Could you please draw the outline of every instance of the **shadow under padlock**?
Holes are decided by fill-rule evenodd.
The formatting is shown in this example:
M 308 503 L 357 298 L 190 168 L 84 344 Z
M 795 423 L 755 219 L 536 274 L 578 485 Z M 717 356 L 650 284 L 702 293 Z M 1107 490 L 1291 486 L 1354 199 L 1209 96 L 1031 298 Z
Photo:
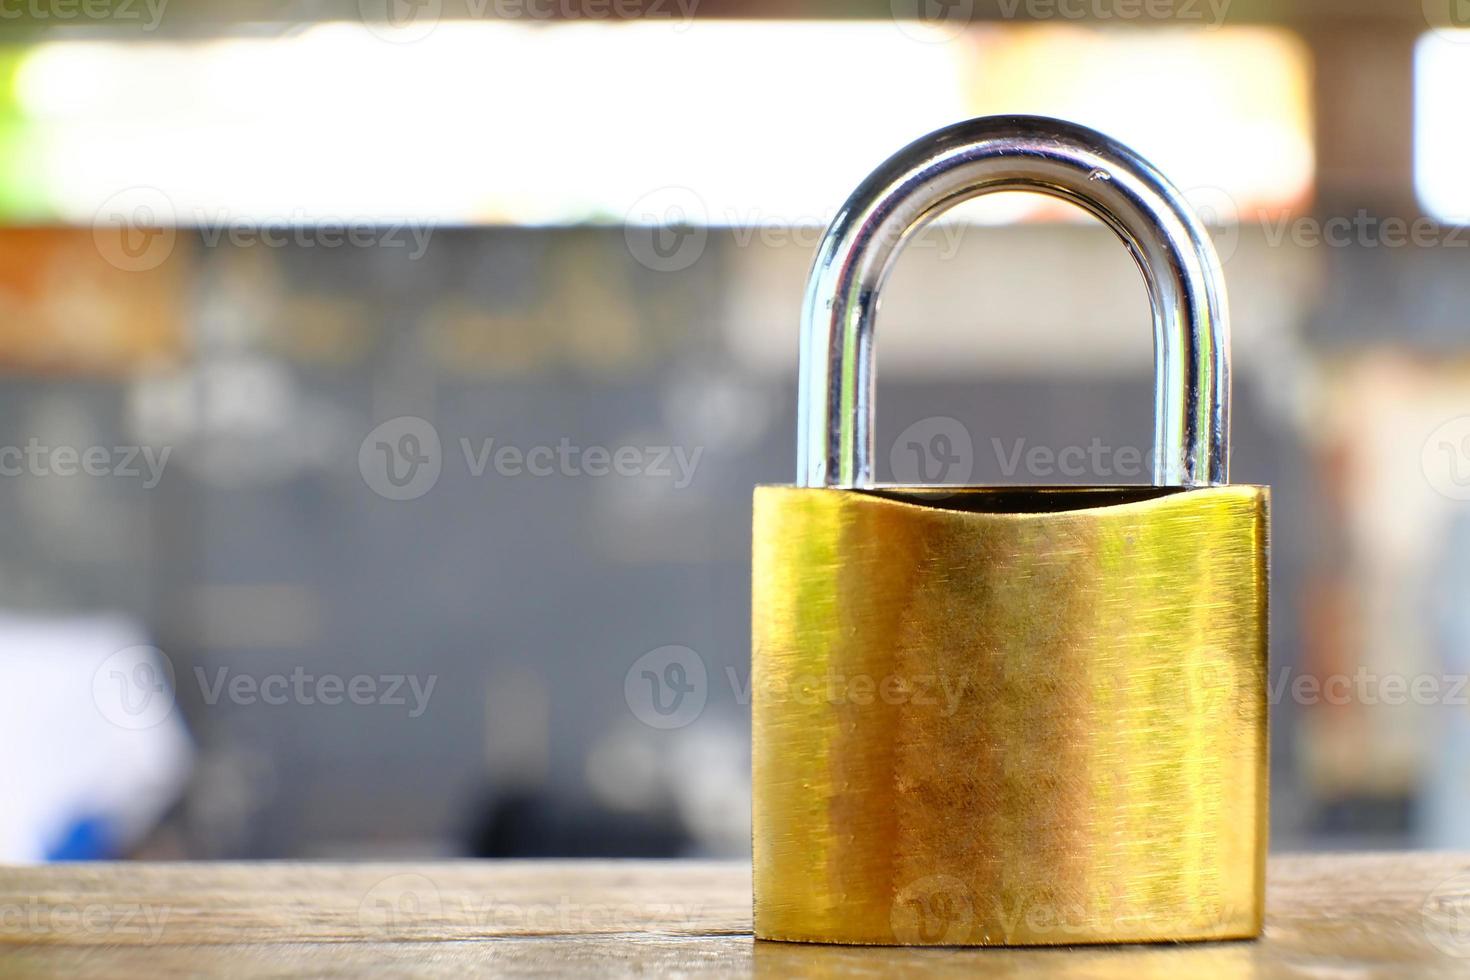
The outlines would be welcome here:
M 1205 231 L 1174 188 L 1138 155 L 1095 132 L 1053 119 L 992 116 L 943 129 L 899 152 L 856 189 L 823 239 L 807 289 L 802 325 L 797 486 L 756 488 L 754 509 L 752 685 L 755 927 L 757 939 L 896 945 L 1045 945 L 1249 938 L 1261 932 L 1267 826 L 1267 487 L 1228 485 L 1228 333 L 1220 270 Z M 872 330 L 880 287 L 906 235 L 947 207 L 980 193 L 1037 190 L 1079 204 L 1117 231 L 1143 272 L 1154 314 L 1157 377 L 1154 485 L 1097 487 L 874 486 Z

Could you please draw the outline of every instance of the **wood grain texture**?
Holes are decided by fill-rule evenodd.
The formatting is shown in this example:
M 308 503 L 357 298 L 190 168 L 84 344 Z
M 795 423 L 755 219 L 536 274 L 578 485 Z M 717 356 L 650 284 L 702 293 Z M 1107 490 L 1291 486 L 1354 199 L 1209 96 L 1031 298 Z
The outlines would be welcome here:
M 742 864 L 680 862 L 484 862 L 348 865 L 302 864 L 97 864 L 0 869 L 0 977 L 403 976 L 719 975 L 881 977 L 913 974 L 1122 978 L 1263 977 L 1470 977 L 1470 854 L 1280 856 L 1270 861 L 1266 931 L 1262 941 L 1035 950 L 839 947 L 752 941 L 750 869 Z

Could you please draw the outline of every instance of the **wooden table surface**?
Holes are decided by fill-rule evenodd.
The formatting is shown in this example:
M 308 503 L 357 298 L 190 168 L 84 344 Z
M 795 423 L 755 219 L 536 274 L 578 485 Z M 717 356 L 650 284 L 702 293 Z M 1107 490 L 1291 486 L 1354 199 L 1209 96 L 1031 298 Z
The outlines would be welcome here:
M 1470 854 L 1280 856 L 1271 861 L 1266 937 L 1256 942 L 1032 950 L 829 947 L 752 941 L 749 865 L 725 863 L 625 862 L 476 862 L 391 864 L 92 864 L 0 869 L 0 977 L 377 976 L 731 974 L 889 977 L 914 973 L 1187 980 L 1197 977 L 1365 978 L 1382 976 L 1470 978 Z

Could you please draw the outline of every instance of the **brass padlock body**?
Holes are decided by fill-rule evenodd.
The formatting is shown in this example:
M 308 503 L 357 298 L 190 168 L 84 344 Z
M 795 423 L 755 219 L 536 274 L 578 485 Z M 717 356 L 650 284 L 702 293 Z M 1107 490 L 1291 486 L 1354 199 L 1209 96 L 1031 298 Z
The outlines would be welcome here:
M 1229 485 L 1200 488 L 972 488 L 853 490 L 767 486 L 755 490 L 752 701 L 755 931 L 757 938 L 867 944 L 1027 945 L 1241 938 L 1260 934 L 1267 835 L 1267 488 Z

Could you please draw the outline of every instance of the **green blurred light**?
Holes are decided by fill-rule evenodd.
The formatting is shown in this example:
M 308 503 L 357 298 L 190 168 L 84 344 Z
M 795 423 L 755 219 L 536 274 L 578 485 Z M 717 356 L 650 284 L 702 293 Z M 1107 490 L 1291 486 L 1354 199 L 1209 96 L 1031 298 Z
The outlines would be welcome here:
M 18 99 L 17 82 L 21 68 L 32 49 L 25 46 L 0 46 L 0 223 L 17 224 L 54 220 L 58 214 L 49 201 L 40 145 L 40 132 L 25 115 Z

